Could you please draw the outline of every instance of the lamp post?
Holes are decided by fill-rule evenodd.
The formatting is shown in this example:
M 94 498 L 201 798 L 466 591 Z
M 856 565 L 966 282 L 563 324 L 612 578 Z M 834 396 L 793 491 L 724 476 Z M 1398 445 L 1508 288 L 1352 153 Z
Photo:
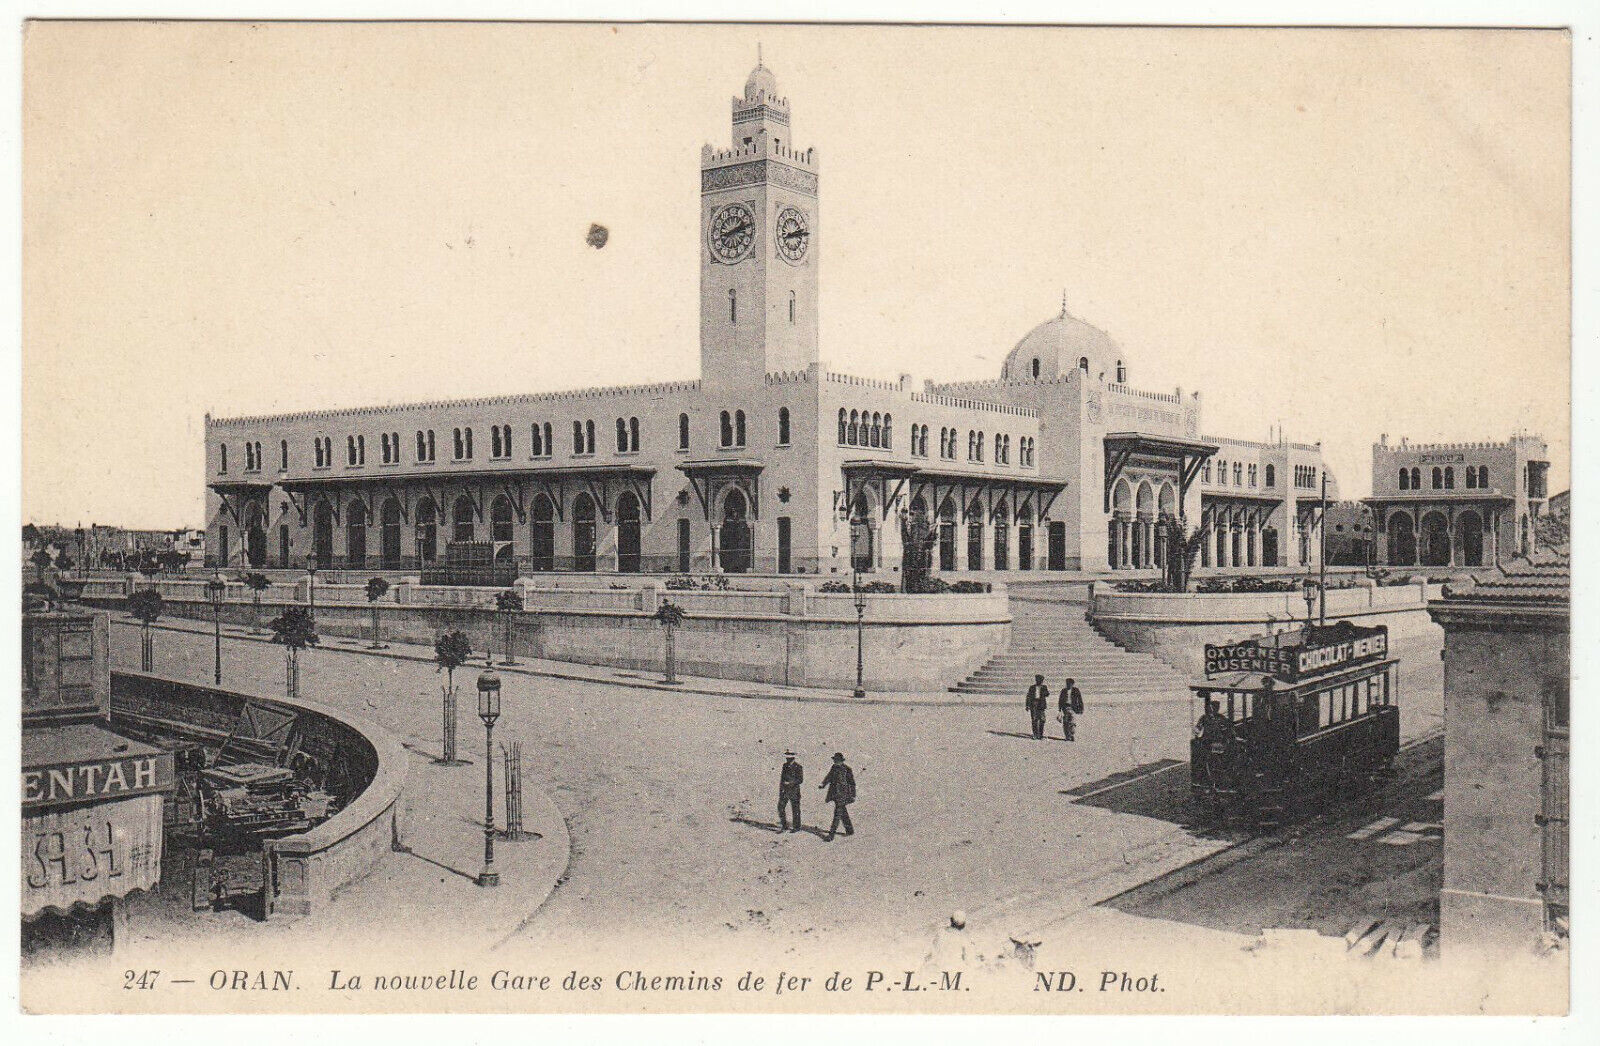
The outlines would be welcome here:
M 207 590 L 213 608 L 214 624 L 214 683 L 220 687 L 222 681 L 220 625 L 220 606 L 227 587 L 217 572 L 207 583 Z
M 1312 625 L 1313 609 L 1317 602 L 1320 586 L 1316 579 L 1308 577 L 1303 580 L 1303 595 L 1306 605 L 1306 631 L 1310 632 Z
M 852 587 L 853 587 L 854 603 L 857 615 L 857 651 L 856 682 L 853 694 L 854 698 L 864 698 L 866 694 L 863 683 L 864 665 L 864 613 L 866 606 L 865 594 L 860 586 L 859 571 L 854 571 Z
M 317 570 L 317 561 L 316 552 L 307 554 L 306 562 L 309 578 L 308 599 L 309 607 L 308 611 L 311 624 L 315 625 L 315 581 Z
M 1319 520 L 1320 538 L 1319 557 L 1319 625 L 1326 626 L 1326 591 L 1327 543 L 1326 513 L 1328 508 L 1327 493 L 1327 471 L 1324 465 L 1321 474 L 1321 507 Z
M 494 867 L 494 801 L 493 797 L 494 775 L 494 751 L 492 737 L 493 726 L 500 714 L 501 677 L 491 671 L 485 671 L 477 678 L 478 713 L 486 728 L 486 792 L 485 796 L 484 865 L 477 879 L 479 887 L 495 887 L 499 885 L 499 873 Z

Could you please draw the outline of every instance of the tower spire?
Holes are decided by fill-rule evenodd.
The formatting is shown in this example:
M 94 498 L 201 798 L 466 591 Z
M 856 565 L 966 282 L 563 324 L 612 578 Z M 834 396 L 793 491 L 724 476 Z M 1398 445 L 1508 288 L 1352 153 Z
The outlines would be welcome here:
M 1061 308 L 1060 317 L 1065 318 L 1067 314 L 1067 293 L 1065 288 L 1063 287 L 1061 299 Z

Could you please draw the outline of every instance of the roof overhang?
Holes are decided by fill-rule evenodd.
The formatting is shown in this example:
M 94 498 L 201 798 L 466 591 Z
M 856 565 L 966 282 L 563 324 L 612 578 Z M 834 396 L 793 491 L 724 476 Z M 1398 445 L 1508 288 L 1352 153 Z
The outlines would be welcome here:
M 1395 504 L 1510 504 L 1514 502 L 1514 497 L 1495 491 L 1472 491 L 1455 490 L 1451 491 L 1413 492 L 1369 496 L 1360 500 L 1365 504 L 1376 506 Z

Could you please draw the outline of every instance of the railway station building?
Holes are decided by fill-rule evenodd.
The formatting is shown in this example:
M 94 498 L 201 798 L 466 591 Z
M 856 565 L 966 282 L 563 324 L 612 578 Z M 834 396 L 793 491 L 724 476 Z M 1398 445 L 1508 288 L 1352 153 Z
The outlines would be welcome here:
M 902 569 L 903 539 L 919 519 L 937 534 L 929 566 L 943 576 L 965 572 L 1157 570 L 1165 559 L 1164 517 L 1212 527 L 1200 563 L 1220 568 L 1315 565 L 1310 523 L 1325 491 L 1319 446 L 1203 436 L 1201 394 L 1143 389 L 1133 383 L 1133 360 L 1108 334 L 1061 309 L 1017 341 L 994 380 L 950 383 L 858 377 L 824 363 L 819 344 L 820 162 L 791 136 L 791 108 L 770 70 L 759 64 L 731 105 L 731 145 L 701 149 L 700 376 L 651 384 L 265 416 L 205 419 L 208 563 L 231 568 L 306 565 L 369 571 L 422 571 L 459 548 L 474 547 L 513 571 L 844 573 L 857 570 L 895 576 Z M 865 358 L 870 346 L 838 345 L 839 354 Z
M 1546 511 L 1549 461 L 1546 441 L 1535 435 L 1515 435 L 1503 442 L 1476 442 L 1413 444 L 1404 438 L 1392 446 L 1385 435 L 1373 447 L 1373 495 L 1365 500 L 1377 524 L 1375 547 L 1379 562 L 1392 567 L 1477 567 L 1493 565 L 1530 552 L 1534 521 Z

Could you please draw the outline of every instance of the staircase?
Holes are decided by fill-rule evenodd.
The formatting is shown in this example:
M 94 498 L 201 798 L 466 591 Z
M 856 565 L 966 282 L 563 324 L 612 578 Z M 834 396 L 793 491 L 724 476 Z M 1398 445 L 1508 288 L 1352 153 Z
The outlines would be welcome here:
M 1050 706 L 1053 717 L 1056 695 L 1069 675 L 1083 693 L 1086 705 L 1144 703 L 1189 699 L 1190 692 L 1183 674 L 1151 655 L 1130 652 L 1106 639 L 1086 620 L 1084 603 L 1024 600 L 1013 597 L 1010 604 L 1013 620 L 1010 645 L 970 677 L 950 689 L 956 693 L 975 695 L 1008 695 L 1020 703 L 1036 674 L 1043 674 L 1052 694 Z

